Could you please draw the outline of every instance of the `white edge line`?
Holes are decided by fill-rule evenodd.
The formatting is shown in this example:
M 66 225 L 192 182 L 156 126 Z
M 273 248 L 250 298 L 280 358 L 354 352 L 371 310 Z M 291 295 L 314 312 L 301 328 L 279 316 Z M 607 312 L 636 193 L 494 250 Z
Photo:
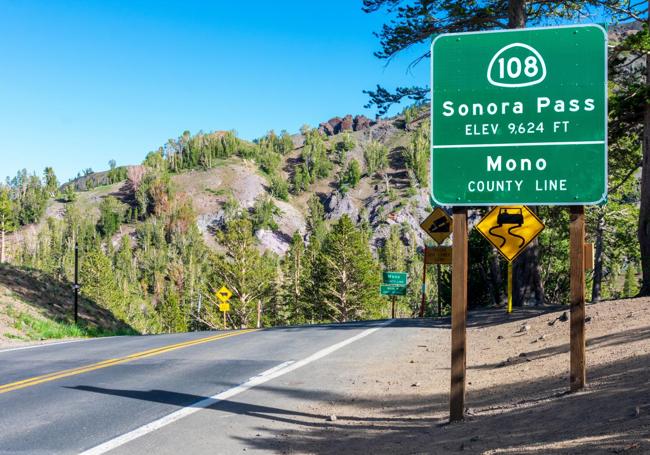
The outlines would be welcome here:
M 85 338 L 81 339 L 69 340 L 64 341 L 54 342 L 48 342 L 44 343 L 25 346 L 16 347 L 14 348 L 0 349 L 0 354 L 7 352 L 17 351 L 22 350 L 47 347 L 51 346 L 55 346 L 65 344 L 76 343 L 86 341 L 94 340 L 100 338 Z
M 100 455 L 157 430 L 208 407 L 237 395 L 273 379 L 284 375 L 324 357 L 375 332 L 381 328 L 390 324 L 394 320 L 388 320 L 373 328 L 368 329 L 352 337 L 323 349 L 301 360 L 284 362 L 251 378 L 247 381 L 235 387 L 192 404 L 159 419 L 149 423 L 85 451 L 79 455 Z
M 501 147 L 515 147 L 538 146 L 552 146 L 575 145 L 602 145 L 606 143 L 603 139 L 598 141 L 581 141 L 559 142 L 541 142 L 519 143 L 508 143 L 486 144 L 466 144 L 444 145 L 433 145 L 432 149 L 442 149 L 465 148 L 478 148 Z

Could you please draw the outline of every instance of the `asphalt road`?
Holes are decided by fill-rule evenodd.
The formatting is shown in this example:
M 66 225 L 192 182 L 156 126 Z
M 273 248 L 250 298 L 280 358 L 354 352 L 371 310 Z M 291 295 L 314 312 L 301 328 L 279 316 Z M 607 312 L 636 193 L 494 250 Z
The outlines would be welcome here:
M 153 336 L 105 338 L 0 352 L 0 453 L 107 453 L 141 453 L 146 450 L 172 454 L 184 449 L 189 453 L 229 453 L 247 448 L 246 438 L 235 438 L 226 427 L 210 423 L 200 431 L 204 438 L 184 441 L 185 425 L 202 414 L 217 409 L 225 416 L 239 415 L 239 428 L 245 427 L 250 416 L 263 411 L 251 409 L 252 403 L 233 405 L 256 395 L 256 401 L 282 402 L 282 397 L 269 398 L 272 382 L 281 377 L 298 377 L 303 373 L 324 369 L 317 377 L 331 373 L 333 379 L 338 360 L 350 359 L 351 355 L 364 355 L 364 350 L 381 349 L 381 343 L 387 343 L 386 335 L 395 325 L 408 326 L 409 322 L 380 321 L 334 325 L 272 329 L 255 331 L 209 332 Z

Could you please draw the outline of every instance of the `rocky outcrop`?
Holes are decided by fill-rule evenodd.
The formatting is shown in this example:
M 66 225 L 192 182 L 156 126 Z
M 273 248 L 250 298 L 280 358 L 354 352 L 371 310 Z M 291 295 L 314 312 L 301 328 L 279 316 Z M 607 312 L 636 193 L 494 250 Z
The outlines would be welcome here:
M 332 220 L 337 220 L 345 214 L 355 223 L 359 220 L 359 210 L 350 196 L 349 193 L 344 195 L 338 192 L 333 192 L 328 198 L 325 203 L 324 206 L 326 213 L 326 218 Z
M 358 115 L 354 117 L 351 115 L 347 115 L 344 117 L 334 117 L 326 122 L 321 123 L 319 126 L 319 131 L 323 134 L 330 136 L 346 131 L 361 131 L 369 128 L 376 123 L 363 115 Z
M 367 129 L 368 129 L 376 123 L 376 122 L 370 119 L 363 115 L 358 115 L 354 117 L 353 126 L 354 131 L 361 131 Z
M 258 239 L 261 251 L 271 251 L 281 256 L 285 255 L 289 248 L 288 238 L 280 232 L 273 231 L 265 229 L 260 229 L 255 233 L 255 237 Z
M 346 115 L 342 120 L 340 124 L 340 132 L 348 131 L 352 131 L 353 129 L 354 121 L 351 115 Z

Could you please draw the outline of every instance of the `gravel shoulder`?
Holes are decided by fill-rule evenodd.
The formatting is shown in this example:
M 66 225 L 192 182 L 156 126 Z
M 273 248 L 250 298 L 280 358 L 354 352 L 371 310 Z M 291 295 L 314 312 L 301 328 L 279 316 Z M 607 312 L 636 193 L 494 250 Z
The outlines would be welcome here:
M 277 425 L 265 421 L 262 434 L 240 435 L 250 449 L 278 453 L 405 453 L 561 454 L 650 453 L 650 299 L 631 299 L 588 305 L 587 342 L 588 386 L 584 392 L 568 394 L 569 342 L 569 323 L 558 319 L 565 310 L 536 315 L 519 310 L 512 321 L 504 313 L 487 312 L 473 313 L 468 331 L 467 417 L 464 422 L 448 424 L 448 406 L 450 346 L 449 321 L 428 321 L 419 327 L 411 325 L 386 329 L 383 336 L 369 337 L 367 346 L 346 361 L 339 358 L 326 360 L 315 369 L 304 373 L 296 385 L 304 388 L 301 394 L 289 393 L 292 383 L 278 384 L 277 389 L 286 394 L 282 408 L 301 418 Z

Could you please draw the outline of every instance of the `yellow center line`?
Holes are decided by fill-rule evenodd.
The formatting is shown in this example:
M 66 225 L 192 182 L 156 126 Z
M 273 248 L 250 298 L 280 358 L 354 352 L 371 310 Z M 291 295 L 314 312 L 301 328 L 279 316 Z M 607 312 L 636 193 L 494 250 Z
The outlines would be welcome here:
M 150 357 L 183 348 L 243 334 L 254 331 L 256 329 L 249 329 L 229 333 L 216 335 L 200 339 L 187 341 L 139 352 L 122 357 L 102 361 L 84 366 L 59 371 L 9 383 L 0 386 L 0 394 L 63 378 L 101 369 L 129 362 L 135 360 Z

